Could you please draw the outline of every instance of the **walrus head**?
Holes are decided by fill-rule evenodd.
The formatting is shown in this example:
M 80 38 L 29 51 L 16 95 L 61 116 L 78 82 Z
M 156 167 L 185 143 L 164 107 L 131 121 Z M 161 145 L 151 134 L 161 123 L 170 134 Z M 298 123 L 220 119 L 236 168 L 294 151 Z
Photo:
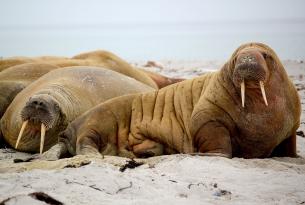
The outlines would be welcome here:
M 261 95 L 263 99 L 266 106 L 268 106 L 268 101 L 266 95 L 265 89 L 265 85 L 268 85 L 269 80 L 272 70 L 270 70 L 274 68 L 274 62 L 277 60 L 273 58 L 275 54 L 270 48 L 263 44 L 259 43 L 250 43 L 242 46 L 237 49 L 234 53 L 231 59 L 230 66 L 232 70 L 232 78 L 234 86 L 240 89 L 241 93 L 242 108 L 245 104 L 245 94 L 247 89 L 251 90 L 260 89 Z
M 21 112 L 21 117 L 23 122 L 17 140 L 15 147 L 17 149 L 19 143 L 23 133 L 26 128 L 34 131 L 32 132 L 28 132 L 35 135 L 35 131 L 40 130 L 41 143 L 40 144 L 40 153 L 42 153 L 44 145 L 46 131 L 57 126 L 55 125 L 59 122 L 61 110 L 60 111 L 59 103 L 51 96 L 47 94 L 39 94 L 33 96 L 30 98 Z

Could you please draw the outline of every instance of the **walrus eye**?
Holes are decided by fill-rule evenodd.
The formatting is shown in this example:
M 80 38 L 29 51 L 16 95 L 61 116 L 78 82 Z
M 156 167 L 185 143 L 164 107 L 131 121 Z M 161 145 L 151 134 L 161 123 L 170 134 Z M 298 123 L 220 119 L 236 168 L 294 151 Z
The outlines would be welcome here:
M 262 54 L 265 60 L 267 59 L 268 55 L 265 53 Z

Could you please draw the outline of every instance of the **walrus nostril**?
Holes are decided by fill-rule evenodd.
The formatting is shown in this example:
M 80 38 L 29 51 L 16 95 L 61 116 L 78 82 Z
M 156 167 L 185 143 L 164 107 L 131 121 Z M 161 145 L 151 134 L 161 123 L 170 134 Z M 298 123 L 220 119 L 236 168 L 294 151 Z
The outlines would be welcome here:
M 46 104 L 43 100 L 35 99 L 34 100 L 30 100 L 28 104 L 37 109 L 40 109 L 45 107 L 46 105 Z

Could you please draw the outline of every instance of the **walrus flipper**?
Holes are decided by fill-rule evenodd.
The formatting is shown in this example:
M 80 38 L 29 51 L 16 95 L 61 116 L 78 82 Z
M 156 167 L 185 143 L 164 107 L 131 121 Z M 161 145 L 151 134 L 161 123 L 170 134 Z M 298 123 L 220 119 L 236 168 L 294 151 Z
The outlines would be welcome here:
M 288 138 L 279 144 L 273 151 L 271 155 L 271 157 L 297 157 L 296 148 L 296 131 L 294 131 L 292 135 Z
M 231 140 L 229 132 L 221 123 L 217 122 L 208 122 L 200 128 L 195 136 L 195 144 L 197 145 L 197 149 L 200 153 L 207 154 L 207 156 L 213 156 L 214 153 L 216 157 L 220 155 L 219 154 L 222 156 L 229 157 L 227 158 L 232 158 L 232 151 Z
M 133 151 L 136 156 L 140 158 L 146 158 L 155 156 L 159 156 L 164 154 L 164 146 L 161 144 L 157 142 L 147 139 L 144 140 L 139 144 L 133 146 Z
M 96 142 L 96 136 L 88 134 L 84 134 L 87 136 L 80 136 L 80 140 L 78 140 L 76 147 L 76 153 L 79 155 L 93 155 L 97 156 L 102 154 L 99 151 L 98 142 Z
M 54 161 L 59 159 L 63 157 L 62 156 L 66 155 L 68 152 L 67 146 L 63 142 L 59 142 L 50 148 L 50 149 L 39 156 L 39 159 L 44 160 L 50 161 Z

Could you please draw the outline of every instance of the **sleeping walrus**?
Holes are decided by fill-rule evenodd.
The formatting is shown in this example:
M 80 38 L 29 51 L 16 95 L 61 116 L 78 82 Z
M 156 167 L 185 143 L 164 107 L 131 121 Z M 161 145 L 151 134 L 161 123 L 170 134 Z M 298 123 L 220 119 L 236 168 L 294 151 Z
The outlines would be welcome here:
M 160 86 L 166 86 L 163 81 L 168 84 L 172 84 L 176 82 L 168 80 L 165 76 L 158 76 L 157 79 L 153 78 L 149 75 L 142 71 L 134 68 L 126 62 L 110 52 L 104 51 L 94 51 L 81 54 L 72 58 L 68 58 L 52 56 L 46 56 L 33 58 L 21 57 L 9 58 L 0 60 L 0 70 L 3 69 L 0 73 L 0 120 L 8 106 L 19 92 L 31 83 L 48 72 L 56 68 L 68 66 L 75 66 L 82 65 L 103 67 L 103 69 L 108 69 L 113 70 L 137 80 L 154 88 L 158 88 Z M 164 80 L 161 82 L 156 79 Z
M 94 66 L 101 67 L 115 71 L 133 78 L 137 80 L 154 88 L 161 88 L 185 79 L 175 79 L 169 78 L 153 72 L 137 69 L 132 66 L 124 60 L 120 58 L 114 54 L 110 52 L 101 50 L 96 50 L 98 51 L 94 51 L 80 54 L 70 58 L 54 56 L 46 56 L 30 58 L 28 57 L 18 57 L 8 58 L 0 60 L 0 71 L 3 71 L 8 68 L 13 66 L 22 64 L 27 63 L 46 63 L 54 65 L 59 67 L 80 66 Z
M 97 106 L 74 120 L 60 136 L 59 143 L 55 148 L 50 150 L 50 155 L 54 156 L 56 151 L 58 156 L 68 150 L 72 154 L 113 154 L 123 156 L 128 152 L 137 157 L 152 156 L 176 153 L 202 153 L 202 155 L 212 155 L 229 157 L 260 158 L 275 156 L 296 156 L 296 131 L 300 122 L 300 100 L 293 84 L 288 77 L 282 64 L 273 50 L 264 44 L 258 43 L 249 43 L 239 47 L 221 70 L 169 86 L 160 90 L 141 94 L 135 94 L 112 99 Z
M 49 64 L 43 63 L 26 63 L 19 65 L 13 66 L 0 72 L 0 120 L 3 115 L 6 109 L 13 100 L 17 94 L 21 91 L 31 83 L 50 71 L 58 68 L 57 66 Z
M 32 152 L 41 152 L 48 149 L 57 142 L 59 132 L 64 130 L 68 124 L 77 117 L 94 106 L 111 98 L 127 94 L 136 93 L 155 90 L 154 89 L 138 81 L 126 76 L 110 70 L 94 67 L 87 67 L 82 66 L 78 67 L 71 67 L 54 70 L 46 74 L 31 84 L 19 93 L 7 109 L 1 120 L 0 125 L 1 131 L 5 141 L 10 145 L 21 151 Z

